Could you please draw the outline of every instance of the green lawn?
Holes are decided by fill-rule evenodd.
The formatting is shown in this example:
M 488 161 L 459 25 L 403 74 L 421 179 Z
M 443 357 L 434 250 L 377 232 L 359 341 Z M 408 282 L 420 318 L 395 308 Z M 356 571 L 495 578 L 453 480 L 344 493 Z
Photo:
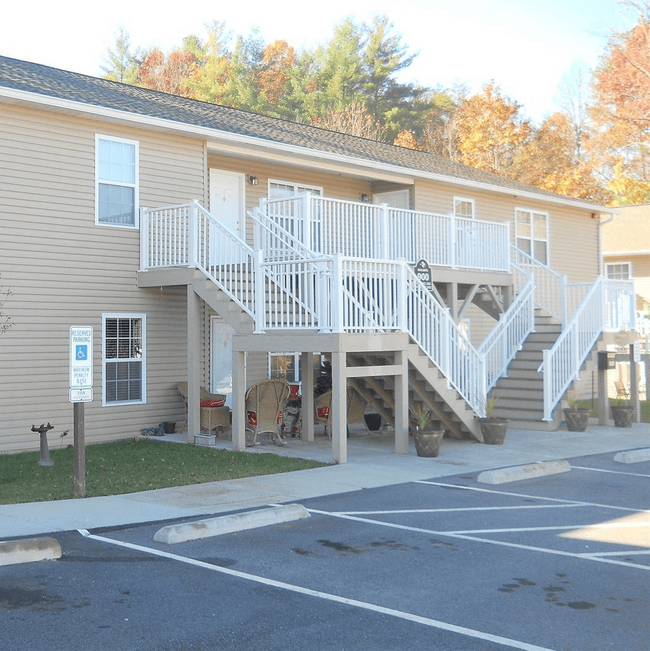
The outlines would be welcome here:
M 579 407 L 591 409 L 591 417 L 598 418 L 598 413 L 597 398 L 592 401 L 590 400 L 580 401 Z M 650 423 L 650 401 L 640 401 L 641 417 L 641 422 Z M 610 405 L 616 404 L 616 400 L 611 398 L 609 399 Z
M 104 496 L 247 477 L 266 475 L 318 467 L 325 465 L 319 462 L 283 457 L 273 454 L 238 452 L 167 442 L 145 438 L 137 438 L 102 444 L 88 445 L 86 449 L 86 497 Z M 55 465 L 47 467 L 39 466 L 40 452 L 33 452 L 0 456 L 0 504 L 9 504 L 74 498 L 74 451 L 71 446 L 63 449 L 50 449 L 50 457 Z

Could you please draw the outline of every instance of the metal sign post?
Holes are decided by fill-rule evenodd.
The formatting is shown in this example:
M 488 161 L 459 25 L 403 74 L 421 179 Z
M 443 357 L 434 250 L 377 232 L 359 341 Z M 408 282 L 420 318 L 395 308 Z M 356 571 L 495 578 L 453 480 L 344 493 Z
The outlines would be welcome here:
M 84 496 L 86 492 L 85 467 L 85 410 L 84 403 L 92 401 L 93 397 L 93 328 L 88 326 L 71 326 L 70 331 L 70 379 L 69 400 L 73 403 L 74 419 L 74 453 L 75 457 L 74 468 L 74 494 Z

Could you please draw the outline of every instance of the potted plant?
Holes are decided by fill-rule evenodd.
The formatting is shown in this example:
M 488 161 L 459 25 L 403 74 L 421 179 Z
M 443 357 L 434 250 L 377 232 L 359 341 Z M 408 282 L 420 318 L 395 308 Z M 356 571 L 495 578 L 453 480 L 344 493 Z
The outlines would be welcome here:
M 441 440 L 444 434 L 444 429 L 435 426 L 439 423 L 434 419 L 432 411 L 423 406 L 419 406 L 411 409 L 412 416 L 411 421 L 412 425 L 411 432 L 415 443 L 417 455 L 423 457 L 438 457 Z
M 634 409 L 628 400 L 623 398 L 617 398 L 614 402 L 611 407 L 612 416 L 614 420 L 614 424 L 616 427 L 627 428 L 632 428 Z
M 566 400 L 568 407 L 563 410 L 568 431 L 583 432 L 587 429 L 588 421 L 590 413 L 589 409 L 579 407 L 579 401 L 577 395 L 571 392 L 566 395 Z
M 506 435 L 509 419 L 494 416 L 493 412 L 499 400 L 499 396 L 492 392 L 487 398 L 485 404 L 485 417 L 478 419 L 485 444 L 496 445 L 503 444 Z

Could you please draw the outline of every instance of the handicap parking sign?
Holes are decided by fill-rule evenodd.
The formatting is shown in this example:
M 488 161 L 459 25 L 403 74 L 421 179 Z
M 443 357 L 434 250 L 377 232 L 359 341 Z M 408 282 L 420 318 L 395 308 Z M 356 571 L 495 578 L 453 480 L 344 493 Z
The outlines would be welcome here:
M 88 359 L 88 349 L 87 345 L 77 345 L 76 348 L 75 358 L 80 361 L 84 361 Z

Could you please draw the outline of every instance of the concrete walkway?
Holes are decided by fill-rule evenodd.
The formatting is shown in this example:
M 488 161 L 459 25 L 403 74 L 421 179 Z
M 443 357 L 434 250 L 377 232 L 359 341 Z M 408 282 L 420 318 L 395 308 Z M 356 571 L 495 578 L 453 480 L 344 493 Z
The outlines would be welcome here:
M 413 445 L 408 455 L 393 454 L 393 436 L 389 434 L 368 434 L 362 429 L 353 430 L 348 442 L 348 463 L 303 471 L 113 496 L 0 506 L 0 540 L 78 529 L 90 529 L 182 518 L 190 518 L 301 500 L 315 497 L 464 473 L 477 473 L 487 470 L 561 459 L 567 459 L 588 455 L 650 448 L 650 424 L 634 424 L 631 430 L 591 425 L 585 433 L 575 433 L 562 430 L 552 433 L 509 429 L 504 446 L 496 446 L 444 439 L 439 457 L 430 459 L 417 457 Z M 313 444 L 289 438 L 285 448 L 276 447 L 263 437 L 261 445 L 253 449 L 253 453 L 271 453 L 331 462 L 331 445 L 325 436 L 319 436 Z M 184 440 L 180 435 L 172 435 L 160 440 Z M 231 447 L 228 441 L 217 441 L 220 447 Z

